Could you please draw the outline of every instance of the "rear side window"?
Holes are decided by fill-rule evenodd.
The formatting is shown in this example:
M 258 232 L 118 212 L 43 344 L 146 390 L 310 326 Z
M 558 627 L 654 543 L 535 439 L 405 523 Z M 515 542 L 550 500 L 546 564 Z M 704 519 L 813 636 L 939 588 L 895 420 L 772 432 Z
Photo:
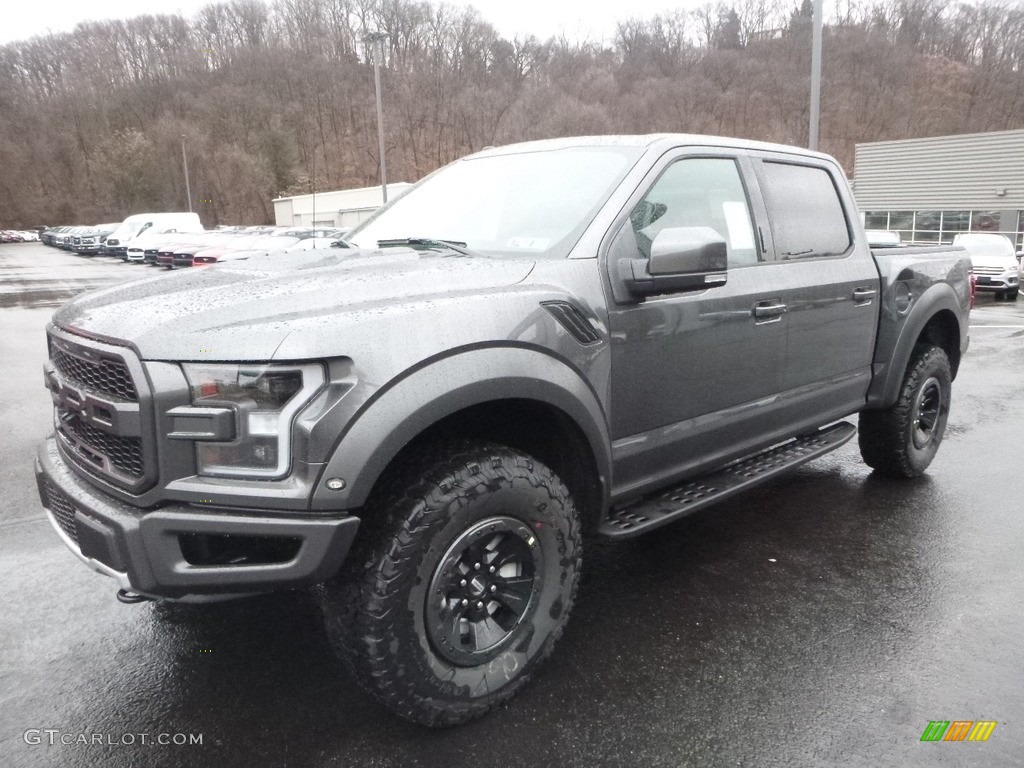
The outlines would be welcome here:
M 847 251 L 851 244 L 846 218 L 834 183 L 829 173 L 822 168 L 784 163 L 765 161 L 762 165 L 765 196 L 774 235 L 777 254 L 780 259 L 807 258 L 838 255 Z

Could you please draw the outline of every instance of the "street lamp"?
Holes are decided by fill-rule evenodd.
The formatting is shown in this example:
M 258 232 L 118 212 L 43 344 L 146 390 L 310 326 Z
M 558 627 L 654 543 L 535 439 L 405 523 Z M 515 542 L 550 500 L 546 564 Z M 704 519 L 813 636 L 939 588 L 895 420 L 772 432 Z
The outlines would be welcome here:
M 380 70 L 380 62 L 383 56 L 383 43 L 387 38 L 387 34 L 380 32 L 368 34 L 364 42 L 373 43 L 373 50 L 377 121 L 379 147 L 380 169 L 383 203 L 387 204 L 387 186 L 382 104 Z
M 812 54 L 810 108 L 809 149 L 817 152 L 819 136 L 820 102 L 822 58 L 822 30 L 823 0 L 813 0 L 812 6 L 813 10 Z
M 187 157 L 185 147 L 186 134 L 181 134 L 181 142 L 186 191 L 188 208 L 189 212 L 192 212 L 192 205 Z

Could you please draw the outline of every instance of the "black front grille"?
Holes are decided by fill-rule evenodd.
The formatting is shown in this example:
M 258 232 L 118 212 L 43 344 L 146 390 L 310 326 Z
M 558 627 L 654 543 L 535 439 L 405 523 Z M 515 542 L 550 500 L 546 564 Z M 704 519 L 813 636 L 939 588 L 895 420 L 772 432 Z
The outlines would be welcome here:
M 61 529 L 77 544 L 78 540 L 75 518 L 76 509 L 71 500 L 67 497 L 48 479 L 45 484 L 48 508 Z
M 152 406 L 141 364 L 131 352 L 123 347 L 71 337 L 55 329 L 50 329 L 48 336 L 50 363 L 46 379 L 54 404 L 54 426 L 61 452 L 67 461 L 86 473 L 131 493 L 140 493 L 151 487 L 157 479 L 156 450 L 153 439 Z
M 79 453 L 91 461 L 99 468 L 103 468 L 102 456 L 106 458 L 116 469 L 133 478 L 141 478 L 144 473 L 142 442 L 139 437 L 125 437 L 112 435 L 83 422 L 76 416 L 68 411 L 60 414 L 61 427 L 69 433 L 79 445 Z
M 91 388 L 101 393 L 131 401 L 138 401 L 138 395 L 130 374 L 124 363 L 119 361 L 104 359 L 97 362 L 89 361 L 66 353 L 55 346 L 51 347 L 51 358 L 55 366 L 65 377 L 82 386 Z

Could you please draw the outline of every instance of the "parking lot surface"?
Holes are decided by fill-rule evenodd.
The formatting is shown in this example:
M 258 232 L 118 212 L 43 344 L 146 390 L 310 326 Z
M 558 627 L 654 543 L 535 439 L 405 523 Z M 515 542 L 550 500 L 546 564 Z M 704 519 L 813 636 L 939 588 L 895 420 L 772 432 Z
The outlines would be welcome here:
M 580 597 L 565 636 L 540 675 L 520 696 L 484 719 L 453 730 L 431 731 L 396 720 L 363 696 L 328 649 L 315 592 L 297 592 L 211 605 L 119 604 L 113 582 L 84 568 L 61 544 L 39 505 L 32 470 L 34 450 L 52 419 L 40 369 L 46 354 L 44 327 L 55 306 L 80 290 L 156 273 L 155 269 L 72 255 L 29 243 L 0 246 L 0 357 L 9 387 L 0 403 L 0 538 L 0 764 L 7 766 L 261 765 L 283 766 L 1018 766 L 1024 753 L 1024 656 L 1024 522 L 1020 500 L 1024 492 L 1024 303 L 998 303 L 983 295 L 972 315 L 971 346 L 956 382 L 946 440 L 926 477 L 908 483 L 876 478 L 859 459 L 856 442 L 768 484 L 649 536 L 623 544 L 587 543 Z M 985 743 L 920 742 L 923 730 L 933 720 L 991 720 L 999 723 Z M 202 744 L 154 744 L 159 735 L 201 735 Z

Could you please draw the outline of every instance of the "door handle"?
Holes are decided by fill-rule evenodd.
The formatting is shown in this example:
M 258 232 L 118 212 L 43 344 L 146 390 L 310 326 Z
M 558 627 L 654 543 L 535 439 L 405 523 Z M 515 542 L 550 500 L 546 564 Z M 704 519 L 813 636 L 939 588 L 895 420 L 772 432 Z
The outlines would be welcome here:
M 855 303 L 861 303 L 868 302 L 877 295 L 877 290 L 874 289 L 861 287 L 862 288 L 856 288 L 853 293 L 853 299 Z
M 759 319 L 776 318 L 781 317 L 787 310 L 786 305 L 779 302 L 771 303 L 766 303 L 768 302 L 755 305 L 753 313 L 755 318 Z

